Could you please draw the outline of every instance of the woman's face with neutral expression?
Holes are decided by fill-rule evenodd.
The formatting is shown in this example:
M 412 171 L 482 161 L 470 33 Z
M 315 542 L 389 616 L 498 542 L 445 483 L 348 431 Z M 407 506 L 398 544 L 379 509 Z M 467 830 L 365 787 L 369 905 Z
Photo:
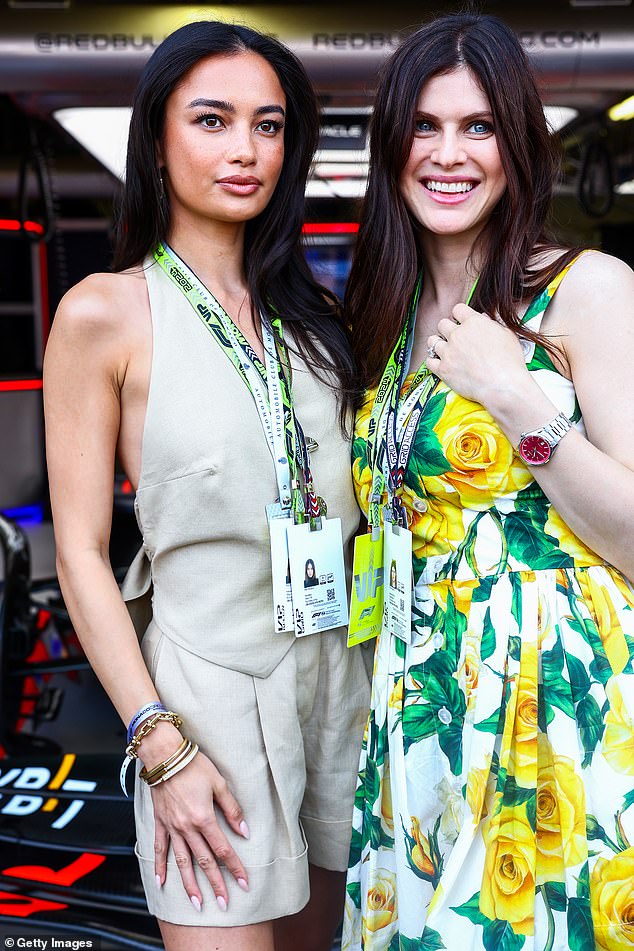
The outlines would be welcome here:
M 286 98 L 276 73 L 267 61 L 253 51 L 229 55 L 213 55 L 201 60 L 185 74 L 166 101 L 162 136 L 157 145 L 157 156 L 169 197 L 172 222 L 206 219 L 237 223 L 246 221 L 260 214 L 268 203 L 278 182 L 284 159 L 284 127 Z

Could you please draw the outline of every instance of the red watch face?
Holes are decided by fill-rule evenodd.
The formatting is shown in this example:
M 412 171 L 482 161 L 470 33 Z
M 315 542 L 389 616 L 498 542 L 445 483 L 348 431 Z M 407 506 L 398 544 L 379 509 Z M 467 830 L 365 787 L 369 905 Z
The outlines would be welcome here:
M 519 443 L 519 454 L 529 465 L 540 465 L 546 463 L 549 459 L 551 455 L 552 449 L 547 440 L 540 436 L 536 435 L 528 435 Z

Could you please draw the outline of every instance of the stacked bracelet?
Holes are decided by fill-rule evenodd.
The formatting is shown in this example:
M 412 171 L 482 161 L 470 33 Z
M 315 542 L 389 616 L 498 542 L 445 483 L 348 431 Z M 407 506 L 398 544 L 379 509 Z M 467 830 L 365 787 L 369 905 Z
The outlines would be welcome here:
M 132 760 L 138 756 L 138 749 L 143 739 L 151 732 L 152 732 L 160 721 L 166 721 L 171 722 L 178 730 L 182 724 L 181 718 L 173 712 L 163 709 L 153 713 L 141 722 L 141 726 L 131 739 L 126 748 L 126 755 L 120 770 L 120 783 L 122 790 L 127 797 L 128 794 L 126 789 L 125 782 L 127 771 Z
M 144 780 L 148 786 L 152 787 L 166 781 L 181 770 L 192 761 L 199 749 L 197 744 L 193 743 L 189 740 L 185 739 L 175 754 L 174 754 L 166 760 L 158 764 L 150 770 L 144 769 L 140 771 L 140 778 Z
M 131 742 L 136 730 L 144 720 L 146 720 L 156 712 L 167 712 L 166 707 L 159 701 L 155 701 L 147 704 L 140 708 L 130 722 L 127 731 L 127 745 Z

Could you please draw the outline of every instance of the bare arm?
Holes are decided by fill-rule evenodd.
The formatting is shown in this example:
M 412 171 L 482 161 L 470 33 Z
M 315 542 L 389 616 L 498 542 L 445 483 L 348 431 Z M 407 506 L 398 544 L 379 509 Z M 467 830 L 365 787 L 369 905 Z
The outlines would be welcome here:
M 634 580 L 634 318 L 634 273 L 618 259 L 595 253 L 583 255 L 564 279 L 551 306 L 553 313 L 547 332 L 560 334 L 589 438 L 574 430 L 565 436 L 548 464 L 531 471 L 562 518 L 586 545 Z M 428 361 L 431 369 L 462 395 L 482 403 L 494 417 L 514 446 L 518 444 L 521 433 L 544 426 L 560 412 L 527 371 L 518 341 L 510 331 L 461 303 L 453 310 L 457 322 L 442 319 L 437 330 L 447 341 L 429 337 L 441 359 Z
M 133 375 L 132 370 L 144 333 L 149 334 L 149 315 L 136 278 L 129 275 L 93 275 L 66 295 L 55 318 L 44 365 L 47 458 L 56 541 L 58 574 L 64 599 L 88 659 L 126 726 L 141 706 L 159 698 L 144 663 L 135 632 L 111 569 L 108 552 L 112 509 L 115 454 L 121 423 L 122 396 Z M 237 834 L 244 834 L 242 812 L 212 763 L 200 753 L 184 770 L 152 790 L 156 825 L 157 873 L 162 883 L 169 838 L 180 858 L 182 880 L 191 899 L 202 900 L 191 865 L 191 853 L 202 856 L 212 849 L 207 873 L 221 907 L 228 899 L 225 885 L 212 854 L 225 862 L 236 878 L 247 882 L 245 870 L 218 826 L 211 805 L 215 797 Z M 138 753 L 148 769 L 167 758 L 180 746 L 181 736 L 171 724 L 162 722 L 142 743 Z M 131 318 L 131 299 L 137 306 Z

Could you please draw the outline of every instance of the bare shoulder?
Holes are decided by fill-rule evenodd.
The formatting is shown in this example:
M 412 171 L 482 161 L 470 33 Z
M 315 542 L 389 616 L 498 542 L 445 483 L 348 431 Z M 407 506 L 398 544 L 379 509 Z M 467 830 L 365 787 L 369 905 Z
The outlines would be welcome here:
M 574 261 L 564 276 L 548 310 L 544 330 L 563 335 L 567 340 L 584 333 L 595 335 L 599 331 L 605 333 L 607 325 L 614 328 L 623 322 L 634 326 L 634 272 L 625 262 L 611 255 L 596 251 L 585 251 Z
M 53 325 L 54 333 L 58 336 L 71 336 L 76 339 L 86 338 L 96 343 L 112 337 L 123 341 L 131 334 L 138 332 L 139 324 L 145 324 L 149 316 L 149 306 L 146 285 L 142 268 L 119 273 L 97 273 L 89 275 L 65 294 L 59 305 Z

